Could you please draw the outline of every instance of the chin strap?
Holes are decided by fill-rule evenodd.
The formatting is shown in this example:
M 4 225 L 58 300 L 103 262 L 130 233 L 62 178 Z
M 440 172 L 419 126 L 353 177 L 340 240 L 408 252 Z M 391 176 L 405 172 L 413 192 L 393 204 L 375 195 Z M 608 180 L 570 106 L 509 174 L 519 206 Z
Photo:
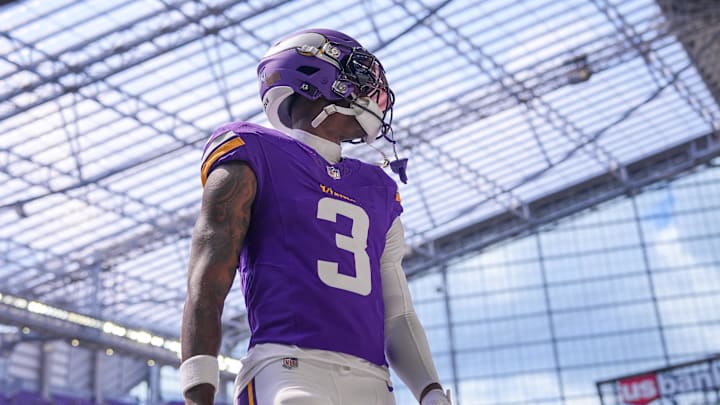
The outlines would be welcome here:
M 324 107 L 322 111 L 312 120 L 311 125 L 314 129 L 321 125 L 331 114 L 338 113 L 349 116 L 354 116 L 357 121 L 365 133 L 364 141 L 369 144 L 374 141 L 383 123 L 382 118 L 382 112 L 379 106 L 374 101 L 367 97 L 361 97 L 356 100 L 351 102 L 351 107 L 342 107 L 335 104 L 330 104 Z
M 331 104 L 324 107 L 322 111 L 312 120 L 311 125 L 314 128 L 316 128 L 324 122 L 326 118 L 335 113 L 339 112 L 345 115 L 355 115 L 355 112 L 350 108 L 342 107 L 335 104 Z
M 370 147 L 380 154 L 383 158 L 380 164 L 383 168 L 390 166 L 392 172 L 398 175 L 403 184 L 407 184 L 407 172 L 406 174 L 408 159 L 406 158 L 400 159 L 397 153 L 396 146 L 396 142 L 393 140 L 391 140 L 393 148 L 393 152 L 395 157 L 395 160 L 391 162 L 383 151 L 372 145 L 368 144 L 369 148 Z

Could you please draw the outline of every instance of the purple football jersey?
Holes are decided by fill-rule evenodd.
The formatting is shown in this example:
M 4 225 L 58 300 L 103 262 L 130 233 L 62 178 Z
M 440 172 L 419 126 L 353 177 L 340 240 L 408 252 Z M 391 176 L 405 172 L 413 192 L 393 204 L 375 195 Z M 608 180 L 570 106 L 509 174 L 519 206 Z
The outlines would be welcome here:
M 279 343 L 346 353 L 360 357 L 379 365 L 387 365 L 384 354 L 384 313 L 380 269 L 380 260 L 386 241 L 386 234 L 395 218 L 402 212 L 396 184 L 381 168 L 346 157 L 336 164 L 328 163 L 310 147 L 277 131 L 246 122 L 235 122 L 224 126 L 215 131 L 205 147 L 202 172 L 203 182 L 214 167 L 224 162 L 244 161 L 252 168 L 257 179 L 257 190 L 250 224 L 241 255 L 239 269 L 251 333 L 250 347 L 259 343 Z

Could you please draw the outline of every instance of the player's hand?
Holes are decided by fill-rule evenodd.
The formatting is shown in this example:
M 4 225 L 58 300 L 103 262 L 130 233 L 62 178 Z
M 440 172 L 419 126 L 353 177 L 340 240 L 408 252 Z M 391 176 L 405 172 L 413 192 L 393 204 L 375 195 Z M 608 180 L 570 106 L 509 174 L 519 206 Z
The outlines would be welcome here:
M 185 405 L 214 405 L 214 400 L 215 392 L 213 386 L 208 384 L 201 384 L 189 389 L 185 394 Z
M 452 405 L 450 395 L 450 389 L 445 393 L 440 389 L 433 389 L 424 396 L 422 400 L 421 405 Z

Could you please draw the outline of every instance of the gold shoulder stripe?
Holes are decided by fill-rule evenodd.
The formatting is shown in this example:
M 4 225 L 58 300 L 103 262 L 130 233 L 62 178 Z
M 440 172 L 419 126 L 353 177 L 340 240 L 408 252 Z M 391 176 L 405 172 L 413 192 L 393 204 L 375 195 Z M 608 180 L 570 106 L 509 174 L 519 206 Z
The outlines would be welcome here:
M 239 136 L 225 143 L 212 152 L 204 162 L 202 166 L 201 173 L 201 181 L 203 186 L 205 185 L 209 171 L 213 164 L 221 157 L 227 152 L 237 147 L 244 145 L 245 143 Z
M 202 158 L 201 162 L 205 162 L 211 153 L 218 147 L 235 136 L 235 133 L 232 131 L 227 131 L 213 139 L 211 143 L 207 144 Z
M 401 202 L 401 197 L 399 192 L 396 192 L 395 199 L 397 202 Z

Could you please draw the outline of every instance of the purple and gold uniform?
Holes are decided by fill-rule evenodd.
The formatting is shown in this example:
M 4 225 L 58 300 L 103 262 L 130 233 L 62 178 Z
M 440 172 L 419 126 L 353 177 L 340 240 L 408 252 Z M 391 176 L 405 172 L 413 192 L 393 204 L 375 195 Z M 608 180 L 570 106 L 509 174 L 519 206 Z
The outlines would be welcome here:
M 252 210 L 251 221 L 241 254 L 239 268 L 251 332 L 250 348 L 259 343 L 278 343 L 351 354 L 379 365 L 386 365 L 384 350 L 384 309 L 380 271 L 380 259 L 383 253 L 388 229 L 402 210 L 395 184 L 381 168 L 353 159 L 345 158 L 335 164 L 328 163 L 310 147 L 280 132 L 245 122 L 235 122 L 223 126 L 215 131 L 205 147 L 202 165 L 202 179 L 203 185 L 212 169 L 225 162 L 243 161 L 251 167 L 257 179 L 257 191 Z

